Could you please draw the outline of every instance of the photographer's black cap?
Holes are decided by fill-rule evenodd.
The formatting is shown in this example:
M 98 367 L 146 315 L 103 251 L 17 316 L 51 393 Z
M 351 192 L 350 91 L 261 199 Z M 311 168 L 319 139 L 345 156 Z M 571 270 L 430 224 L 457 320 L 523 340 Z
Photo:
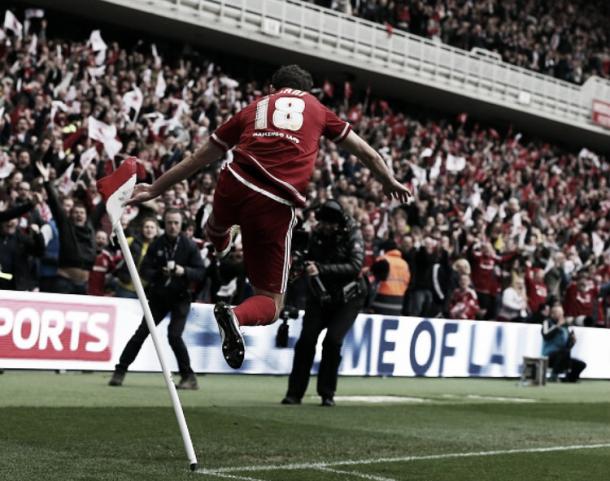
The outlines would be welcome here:
M 345 225 L 345 216 L 341 204 L 337 201 L 331 198 L 322 205 L 315 210 L 315 214 L 316 220 L 321 221 L 340 224 L 341 225 Z

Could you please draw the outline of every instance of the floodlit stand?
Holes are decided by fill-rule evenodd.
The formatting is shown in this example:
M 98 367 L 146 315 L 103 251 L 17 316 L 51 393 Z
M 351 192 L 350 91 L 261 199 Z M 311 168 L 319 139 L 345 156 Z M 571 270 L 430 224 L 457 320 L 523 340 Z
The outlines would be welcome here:
M 179 398 L 164 357 L 161 348 L 156 331 L 154 322 L 143 287 L 121 224 L 117 223 L 114 229 L 117 235 L 119 243 L 139 300 L 143 309 L 144 315 L 162 370 L 164 377 L 181 433 L 185 449 L 190 465 L 190 469 L 193 471 L 197 469 L 197 461 L 192 442 Z

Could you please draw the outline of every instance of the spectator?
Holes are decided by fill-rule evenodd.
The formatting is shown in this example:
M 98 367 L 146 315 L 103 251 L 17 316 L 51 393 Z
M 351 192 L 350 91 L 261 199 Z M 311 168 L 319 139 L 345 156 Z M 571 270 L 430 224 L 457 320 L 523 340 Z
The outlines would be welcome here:
M 75 203 L 71 209 L 69 217 L 60 205 L 55 188 L 50 182 L 49 169 L 38 162 L 37 166 L 43 179 L 49 205 L 58 228 L 59 240 L 59 251 L 57 275 L 53 283 L 52 292 L 75 294 L 86 294 L 89 275 L 95 261 L 95 233 L 87 218 L 87 210 L 83 204 Z
M 563 303 L 563 307 L 567 321 L 571 324 L 582 326 L 592 326 L 594 323 L 594 306 L 596 302 L 597 294 L 597 289 L 584 272 L 578 274 L 572 282 L 568 285 Z
M 20 203 L 12 207 L 5 210 L 0 210 L 0 222 L 6 222 L 12 219 L 18 218 L 30 212 L 36 205 L 36 204 L 41 202 L 40 196 L 36 195 L 33 200 L 29 198 L 24 202 Z
M 582 83 L 589 75 L 610 76 L 607 39 L 609 35 L 607 25 L 609 14 L 607 4 L 601 0 L 568 0 L 519 2 L 514 0 L 491 0 L 484 2 L 451 2 L 436 0 L 410 0 L 402 2 L 357 2 L 350 13 L 378 23 L 385 24 L 388 35 L 392 35 L 393 27 L 449 44 L 465 50 L 482 49 L 499 54 L 504 61 L 576 83 Z M 346 2 L 315 2 L 349 14 L 351 10 L 344 7 Z
M 479 306 L 477 294 L 471 286 L 471 280 L 469 275 L 464 273 L 459 275 L 459 283 L 456 289 L 452 292 L 449 304 L 449 317 L 452 319 L 476 319 L 479 312 Z
M 574 332 L 568 329 L 569 323 L 564 316 L 564 312 L 561 304 L 555 304 L 551 308 L 549 317 L 543 323 L 542 331 L 543 341 L 543 355 L 549 357 L 549 366 L 552 370 L 550 380 L 557 381 L 559 374 L 567 371 L 566 381 L 571 382 L 577 382 L 582 372 L 586 367 L 586 363 L 571 356 L 571 350 L 576 342 L 576 338 Z
M 374 263 L 377 258 L 379 254 L 379 241 L 375 235 L 375 230 L 373 224 L 367 223 L 361 227 L 364 243 L 364 254 L 363 271 L 367 272 Z
M 524 279 L 518 275 L 514 275 L 511 285 L 502 292 L 501 299 L 501 304 L 498 315 L 498 320 L 502 321 L 525 322 L 528 320 L 529 314 L 527 296 Z
M 544 280 L 544 269 L 527 267 L 525 273 L 526 293 L 527 291 L 528 307 L 531 313 L 538 312 L 541 307 L 546 301 L 548 297 L 548 290 Z
M 389 239 L 383 246 L 385 253 L 377 259 L 371 270 L 377 280 L 376 291 L 372 301 L 373 312 L 378 314 L 393 315 L 400 315 L 402 312 L 404 296 L 409 286 L 411 276 L 409 265 L 402 258 L 400 250 L 398 250 L 395 242 Z
M 42 256 L 44 249 L 44 240 L 37 225 L 33 223 L 29 228 L 29 234 L 23 234 L 18 228 L 18 219 L 13 219 L 0 223 L 0 289 L 9 290 L 32 290 L 36 285 L 36 280 L 32 272 L 31 256 Z
M 459 287 L 461 275 L 467 275 L 469 279 L 468 286 L 472 287 L 471 267 L 467 259 L 463 257 L 459 257 L 454 261 L 448 274 L 446 294 L 445 302 L 443 308 L 444 314 L 448 316 L 453 292 Z
M 558 299 L 562 298 L 568 284 L 568 277 L 565 270 L 566 258 L 564 252 L 556 252 L 551 263 L 544 276 L 544 281 L 548 290 L 548 295 Z
M 151 244 L 156 238 L 158 234 L 158 224 L 156 220 L 152 218 L 145 218 L 142 223 L 140 233 L 133 236 L 128 237 L 127 240 L 136 267 L 139 271 L 142 263 Z M 117 297 L 130 298 L 137 298 L 137 294 L 134 287 L 125 261 L 117 259 L 118 263 L 116 270 L 117 283 L 115 294 Z M 143 278 L 143 286 L 146 287 L 146 282 Z
M 98 230 L 95 235 L 96 249 L 96 254 L 95 262 L 90 273 L 88 283 L 88 295 L 101 296 L 105 296 L 112 279 L 112 272 L 114 271 L 116 262 L 116 256 L 111 253 L 108 249 L 109 243 L 108 234 L 102 230 Z
M 498 256 L 491 242 L 484 242 L 481 247 L 480 243 L 475 243 L 470 250 L 470 260 L 472 267 L 472 278 L 474 286 L 478 296 L 480 305 L 485 319 L 494 319 L 496 315 L 496 299 L 501 287 L 498 271 L 503 262 L 509 261 L 514 255 L 506 255 Z M 510 291 L 509 298 L 512 298 L 513 291 Z
M 434 302 L 434 272 L 433 267 L 438 258 L 436 240 L 429 236 L 424 239 L 424 244 L 416 249 L 413 259 L 414 273 L 413 271 L 410 287 L 407 294 L 405 314 L 410 316 L 421 317 L 426 317 L 434 315 L 435 311 Z

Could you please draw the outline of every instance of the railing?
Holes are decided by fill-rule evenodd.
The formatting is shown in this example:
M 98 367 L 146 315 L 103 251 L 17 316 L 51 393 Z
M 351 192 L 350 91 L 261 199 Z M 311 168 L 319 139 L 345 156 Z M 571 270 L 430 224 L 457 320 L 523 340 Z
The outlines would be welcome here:
M 273 40 L 278 46 L 330 59 L 373 71 L 383 70 L 388 75 L 432 86 L 470 97 L 595 131 L 605 132 L 591 123 L 591 103 L 594 98 L 610 101 L 610 82 L 596 77 L 591 78 L 581 86 L 544 75 L 494 59 L 492 55 L 480 55 L 397 30 L 390 35 L 384 26 L 296 0 L 104 0 L 169 16 L 173 18 L 238 35 Z

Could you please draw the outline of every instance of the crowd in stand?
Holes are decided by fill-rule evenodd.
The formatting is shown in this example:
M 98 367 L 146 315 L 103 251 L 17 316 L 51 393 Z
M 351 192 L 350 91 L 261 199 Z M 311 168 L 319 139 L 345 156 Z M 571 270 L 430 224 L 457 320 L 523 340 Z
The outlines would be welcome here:
M 605 0 L 484 0 L 480 1 L 462 0 L 315 0 L 317 4 L 386 25 L 389 36 L 395 28 L 467 50 L 477 48 L 495 52 L 506 62 L 581 85 L 591 74 L 610 78 L 610 10 Z
M 567 316 L 580 325 L 607 326 L 607 296 L 610 289 L 610 199 L 607 194 L 610 171 L 607 159 L 584 149 L 577 153 L 537 140 L 527 140 L 516 131 L 501 132 L 475 123 L 464 113 L 453 119 L 420 119 L 368 93 L 356 94 L 326 82 L 316 93 L 382 154 L 397 178 L 412 187 L 416 200 L 407 206 L 389 202 L 369 171 L 331 142 L 324 139 L 308 194 L 308 206 L 299 212 L 302 230 L 310 230 L 316 222 L 312 209 L 330 197 L 337 198 L 362 227 L 366 253 L 363 274 L 376 283 L 369 270 L 380 254 L 397 244 L 411 271 L 402 311 L 406 315 L 541 322 L 552 306 L 562 302 Z M 165 61 L 150 43 L 128 50 L 115 43 L 107 45 L 97 30 L 84 42 L 47 39 L 44 13 L 30 16 L 29 34 L 8 31 L 0 46 L 0 288 L 134 297 L 133 288 L 118 250 L 110 242 L 111 229 L 94 180 L 111 172 L 127 156 L 137 156 L 139 181 L 151 181 L 193 151 L 228 117 L 268 91 L 269 83 L 231 76 L 193 50 L 181 53 L 175 62 Z M 158 234 L 164 209 L 177 207 L 186 214 L 185 233 L 198 241 L 207 270 L 204 282 L 196 287 L 198 300 L 214 301 L 221 297 L 236 303 L 250 292 L 239 241 L 228 258 L 218 263 L 208 249 L 201 228 L 210 212 L 218 166 L 205 169 L 144 206 L 128 208 L 123 221 L 136 262 L 140 262 L 151 240 Z

